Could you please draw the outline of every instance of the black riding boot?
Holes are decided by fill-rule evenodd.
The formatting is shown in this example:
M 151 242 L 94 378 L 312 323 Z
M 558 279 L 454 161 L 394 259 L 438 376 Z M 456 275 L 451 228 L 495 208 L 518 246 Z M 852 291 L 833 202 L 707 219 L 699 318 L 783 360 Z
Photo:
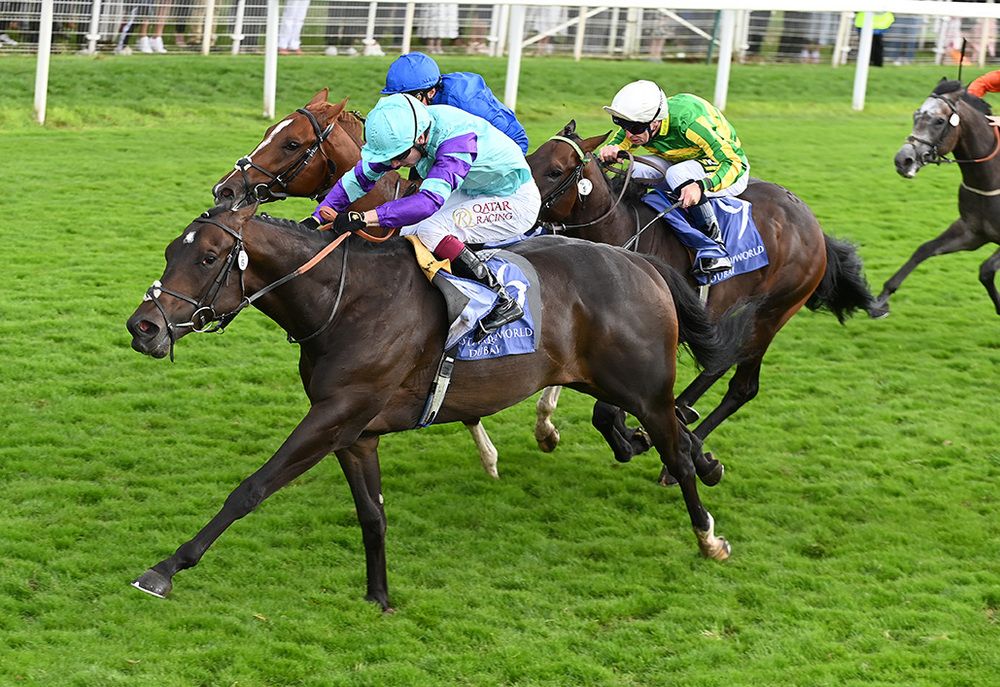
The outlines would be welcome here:
M 707 200 L 703 200 L 700 204 L 686 208 L 688 215 L 695 227 L 718 245 L 722 252 L 726 254 L 726 250 L 716 216 L 713 207 Z M 694 267 L 694 272 L 700 272 L 707 275 L 728 270 L 732 268 L 732 262 L 728 255 L 715 258 L 701 258 Z
M 499 297 L 492 311 L 483 317 L 478 325 L 481 329 L 479 339 L 504 325 L 517 320 L 525 316 L 523 310 L 516 300 L 509 295 L 486 264 L 473 252 L 466 246 L 453 262 L 453 272 L 458 276 L 475 280 L 497 293 Z

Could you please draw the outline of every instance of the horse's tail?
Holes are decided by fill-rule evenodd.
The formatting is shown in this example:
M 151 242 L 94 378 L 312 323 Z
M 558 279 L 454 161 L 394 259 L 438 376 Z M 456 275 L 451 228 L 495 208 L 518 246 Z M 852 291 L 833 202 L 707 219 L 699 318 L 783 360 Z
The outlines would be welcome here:
M 827 265 L 826 270 L 817 288 L 805 304 L 807 308 L 814 311 L 824 309 L 831 311 L 841 324 L 859 308 L 873 314 L 875 300 L 863 272 L 862 260 L 855 246 L 849 242 L 833 238 L 824 234 L 827 257 Z
M 658 270 L 665 280 L 672 294 L 678 318 L 680 341 L 686 345 L 698 364 L 707 371 L 720 372 L 726 370 L 742 360 L 757 316 L 758 302 L 754 300 L 745 300 L 727 310 L 720 318 L 712 318 L 693 289 L 682 274 L 666 263 L 646 254 L 644 257 Z

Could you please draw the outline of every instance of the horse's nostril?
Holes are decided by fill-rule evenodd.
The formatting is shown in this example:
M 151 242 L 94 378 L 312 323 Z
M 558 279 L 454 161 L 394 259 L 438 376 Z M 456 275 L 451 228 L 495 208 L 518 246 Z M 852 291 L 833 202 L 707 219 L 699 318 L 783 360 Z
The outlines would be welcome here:
M 225 188 L 220 189 L 219 196 L 223 198 L 232 198 L 234 194 L 231 188 Z

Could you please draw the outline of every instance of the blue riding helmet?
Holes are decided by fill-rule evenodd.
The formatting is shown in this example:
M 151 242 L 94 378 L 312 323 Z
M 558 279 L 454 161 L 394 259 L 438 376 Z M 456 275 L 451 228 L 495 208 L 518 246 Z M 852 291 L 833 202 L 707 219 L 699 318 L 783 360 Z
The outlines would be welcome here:
M 435 61 L 426 54 L 419 52 L 412 52 L 400 56 L 389 67 L 386 77 L 386 86 L 382 89 L 381 94 L 396 94 L 428 89 L 436 85 L 441 80 L 441 72 Z
M 365 125 L 366 142 L 361 151 L 362 160 L 368 163 L 388 163 L 394 158 L 408 151 L 415 143 L 418 136 L 423 133 L 431 126 L 432 120 L 430 113 L 423 104 L 411 96 L 404 94 L 394 94 L 380 99 L 373 109 L 368 114 Z

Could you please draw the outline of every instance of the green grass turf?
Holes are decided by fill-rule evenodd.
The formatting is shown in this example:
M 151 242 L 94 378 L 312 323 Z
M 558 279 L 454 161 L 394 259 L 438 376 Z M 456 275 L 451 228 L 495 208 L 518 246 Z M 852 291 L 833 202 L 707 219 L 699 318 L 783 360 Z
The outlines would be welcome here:
M 765 361 L 760 396 L 713 435 L 709 445 L 729 468 L 721 485 L 701 493 L 735 552 L 724 565 L 700 560 L 679 493 L 654 485 L 659 461 L 651 454 L 618 466 L 589 425 L 589 399 L 566 391 L 557 415 L 564 441 L 552 456 L 538 453 L 531 437 L 533 406 L 526 402 L 485 421 L 500 451 L 501 482 L 486 478 L 461 425 L 388 436 L 382 444 L 390 584 L 396 615 L 384 616 L 364 601 L 363 553 L 351 499 L 335 460 L 325 461 L 225 533 L 197 568 L 179 574 L 170 601 L 153 600 L 126 585 L 197 531 L 240 480 L 270 456 L 307 408 L 296 374 L 297 352 L 259 312 L 242 315 L 224 337 L 188 337 L 178 344 L 176 365 L 132 353 L 123 323 L 162 268 L 162 248 L 210 201 L 210 188 L 262 135 L 260 58 L 131 58 L 55 58 L 46 128 L 31 123 L 33 60 L 0 58 L 0 233 L 4 264 L 0 279 L 0 685 L 789 685 L 980 686 L 1000 683 L 1000 563 L 998 385 L 1000 324 L 976 276 L 990 248 L 927 261 L 904 283 L 885 321 L 858 319 L 841 328 L 831 316 L 801 312 L 784 328 Z M 811 205 L 830 234 L 856 241 L 876 289 L 909 255 L 955 217 L 956 168 L 931 168 L 904 182 L 891 165 L 915 109 L 943 72 L 936 68 L 872 70 L 866 111 L 850 110 L 852 70 L 812 66 L 736 66 L 727 111 L 743 138 L 756 175 L 787 185 Z M 600 108 L 627 79 L 655 78 L 668 89 L 712 93 L 714 70 L 704 66 L 527 59 L 523 69 L 518 109 L 535 145 L 575 117 L 584 136 L 608 129 Z M 322 85 L 364 110 L 372 105 L 388 60 L 303 58 L 280 61 L 279 113 L 301 106 Z M 501 94 L 504 61 L 442 59 L 443 68 L 480 70 Z M 310 210 L 309 202 L 289 201 L 268 211 L 297 218 Z M 698 405 L 705 412 L 722 393 L 722 384 Z

